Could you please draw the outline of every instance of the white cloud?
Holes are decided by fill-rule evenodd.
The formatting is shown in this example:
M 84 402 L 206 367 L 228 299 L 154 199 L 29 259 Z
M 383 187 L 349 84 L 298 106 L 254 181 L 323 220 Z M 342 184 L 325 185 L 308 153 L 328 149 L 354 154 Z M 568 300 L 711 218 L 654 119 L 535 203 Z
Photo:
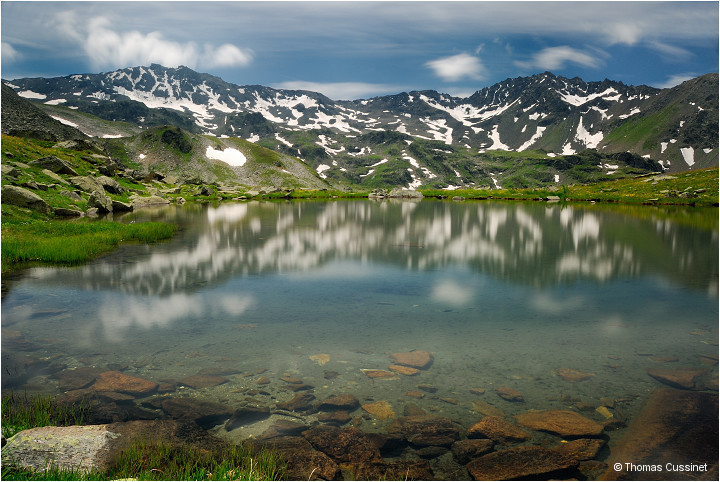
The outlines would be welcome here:
M 288 81 L 272 84 L 272 87 L 279 89 L 296 90 L 304 90 L 321 93 L 326 96 L 334 100 L 353 100 L 400 92 L 406 90 L 411 90 L 398 85 L 388 84 L 380 84 L 360 82 L 331 82 L 325 83 L 321 82 L 301 81 Z
M 693 53 L 683 48 L 671 45 L 658 41 L 651 41 L 646 44 L 651 48 L 664 55 L 666 60 L 675 61 L 682 60 L 686 60 L 694 55 Z
M 205 45 L 205 54 L 207 65 L 213 67 L 221 67 L 244 66 L 249 64 L 252 60 L 252 52 L 248 50 L 243 50 L 231 44 L 224 44 L 216 49 L 211 45 Z
M 686 81 L 697 77 L 699 75 L 696 73 L 682 73 L 680 74 L 676 74 L 668 77 L 666 81 L 655 85 L 655 87 L 660 88 L 671 88 L 676 86 Z
M 425 66 L 433 70 L 435 74 L 445 81 L 454 82 L 462 79 L 483 80 L 485 76 L 486 70 L 479 57 L 464 53 L 427 62 L 426 61 Z
M 2 42 L 1 47 L 1 52 L 2 60 L 6 62 L 12 62 L 19 59 L 21 56 L 19 52 L 9 43 L 5 42 Z
M 227 43 L 217 47 L 209 43 L 201 50 L 195 42 L 179 42 L 167 39 L 159 30 L 145 33 L 135 30 L 122 32 L 115 29 L 108 18 L 100 16 L 91 18 L 83 27 L 73 12 L 63 12 L 57 16 L 57 27 L 67 39 L 80 44 L 94 68 L 114 68 L 157 63 L 169 67 L 187 66 L 191 68 L 202 67 L 222 67 L 245 66 L 251 63 L 253 56 L 251 51 L 241 49 L 234 45 Z
M 515 64 L 522 68 L 530 69 L 553 70 L 563 68 L 565 64 L 569 62 L 593 68 L 599 68 L 602 64 L 602 60 L 583 51 L 567 46 L 559 46 L 557 47 L 548 47 L 534 54 L 531 60 L 527 61 L 516 61 Z

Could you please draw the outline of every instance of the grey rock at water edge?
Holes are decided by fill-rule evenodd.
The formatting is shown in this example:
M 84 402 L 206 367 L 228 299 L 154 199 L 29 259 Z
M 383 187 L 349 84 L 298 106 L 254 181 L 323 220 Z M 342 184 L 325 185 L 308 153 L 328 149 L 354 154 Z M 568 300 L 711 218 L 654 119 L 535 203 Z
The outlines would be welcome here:
M 54 208 L 54 215 L 61 217 L 81 217 L 85 215 L 85 213 L 81 211 L 67 208 L 56 207 L 58 208 Z
M 109 431 L 107 425 L 55 427 L 41 427 L 25 430 L 16 434 L 8 440 L 7 444 L 3 449 L 3 462 L 11 461 L 25 467 L 31 468 L 37 471 L 44 471 L 53 466 L 60 469 L 73 470 L 90 470 L 94 468 L 108 468 L 104 456 L 110 442 L 118 435 Z
M 26 189 L 16 186 L 6 185 L 2 187 L 2 202 L 7 204 L 14 205 L 45 213 L 49 212 L 50 207 L 46 201 L 45 201 L 36 194 Z
M 97 208 L 99 213 L 105 213 L 113 211 L 113 202 L 110 198 L 105 195 L 104 191 L 92 191 L 88 200 L 88 206 L 91 207 Z
M 166 205 L 171 203 L 168 200 L 158 196 L 151 196 L 145 197 L 135 196 L 131 198 L 131 203 L 134 208 L 144 207 L 158 205 Z

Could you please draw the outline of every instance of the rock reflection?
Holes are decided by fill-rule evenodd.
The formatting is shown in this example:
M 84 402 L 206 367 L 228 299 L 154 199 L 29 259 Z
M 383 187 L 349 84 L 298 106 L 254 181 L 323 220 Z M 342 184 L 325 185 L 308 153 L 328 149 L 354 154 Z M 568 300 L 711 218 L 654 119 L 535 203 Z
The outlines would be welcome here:
M 665 220 L 639 220 L 609 210 L 513 203 L 451 203 L 426 200 L 418 203 L 358 201 L 232 204 L 188 210 L 178 209 L 170 215 L 183 225 L 183 232 L 173 241 L 149 250 L 137 249 L 136 259 L 128 258 L 131 249 L 75 270 L 45 270 L 42 275 L 45 283 L 70 283 L 91 289 L 114 289 L 133 294 L 168 296 L 179 293 L 192 293 L 202 287 L 222 283 L 233 277 L 254 274 L 290 273 L 314 270 L 330 262 L 361 260 L 415 270 L 428 270 L 450 265 L 467 266 L 479 272 L 507 281 L 542 287 L 581 280 L 600 282 L 649 274 L 661 276 L 717 295 L 717 231 L 692 228 Z M 449 292 L 445 286 L 438 293 Z

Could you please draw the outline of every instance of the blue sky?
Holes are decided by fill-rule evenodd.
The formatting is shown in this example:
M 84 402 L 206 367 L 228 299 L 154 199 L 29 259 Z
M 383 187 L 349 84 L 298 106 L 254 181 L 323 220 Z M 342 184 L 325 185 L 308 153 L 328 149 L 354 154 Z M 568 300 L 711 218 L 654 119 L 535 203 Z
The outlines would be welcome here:
M 474 91 L 512 77 L 527 76 L 548 70 L 558 75 L 595 81 L 607 78 L 630 84 L 669 87 L 702 74 L 718 71 L 718 2 L 512 2 L 349 2 L 341 1 L 301 2 L 38 2 L 2 1 L 2 78 L 47 77 L 104 72 L 126 67 L 158 63 L 171 67 L 184 65 L 240 85 L 259 84 L 279 88 L 304 89 L 321 92 L 334 99 L 358 99 L 413 90 L 431 89 L 459 96 L 471 95 Z

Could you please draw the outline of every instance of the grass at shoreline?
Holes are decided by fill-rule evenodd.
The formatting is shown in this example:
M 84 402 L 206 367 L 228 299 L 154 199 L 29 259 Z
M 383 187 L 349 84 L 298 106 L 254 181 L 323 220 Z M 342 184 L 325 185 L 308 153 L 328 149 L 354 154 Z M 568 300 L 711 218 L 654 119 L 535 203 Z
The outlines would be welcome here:
M 116 463 L 105 471 L 94 470 L 86 471 L 60 469 L 52 466 L 46 472 L 37 472 L 21 466 L 6 459 L 2 460 L 1 480 L 117 480 L 124 479 L 147 480 L 283 480 L 286 467 L 277 454 L 264 449 L 254 452 L 239 445 L 223 445 L 210 450 L 197 448 L 189 445 L 162 443 L 149 443 L 143 440 L 139 440 L 122 452 Z M 74 404 L 60 404 L 53 397 L 47 396 L 10 393 L 2 396 L 2 433 L 6 438 L 24 430 L 35 427 L 81 425 L 92 408 L 89 402 Z
M 453 191 L 437 190 L 419 190 L 425 197 L 450 197 L 459 196 L 467 199 L 490 200 L 518 200 L 533 201 L 544 200 L 549 196 L 558 196 L 562 202 L 589 202 L 659 205 L 718 206 L 718 168 L 705 169 L 665 175 L 665 174 L 646 175 L 633 178 L 628 178 L 583 185 L 548 187 L 529 189 L 462 189 Z
M 115 222 L 79 220 L 75 221 L 45 220 L 30 217 L 16 216 L 7 222 L 3 219 L 2 234 L 2 273 L 16 269 L 37 264 L 68 265 L 78 265 L 116 248 L 120 243 L 129 242 L 153 243 L 172 237 L 178 228 L 172 224 L 153 222 L 134 224 L 124 224 Z

